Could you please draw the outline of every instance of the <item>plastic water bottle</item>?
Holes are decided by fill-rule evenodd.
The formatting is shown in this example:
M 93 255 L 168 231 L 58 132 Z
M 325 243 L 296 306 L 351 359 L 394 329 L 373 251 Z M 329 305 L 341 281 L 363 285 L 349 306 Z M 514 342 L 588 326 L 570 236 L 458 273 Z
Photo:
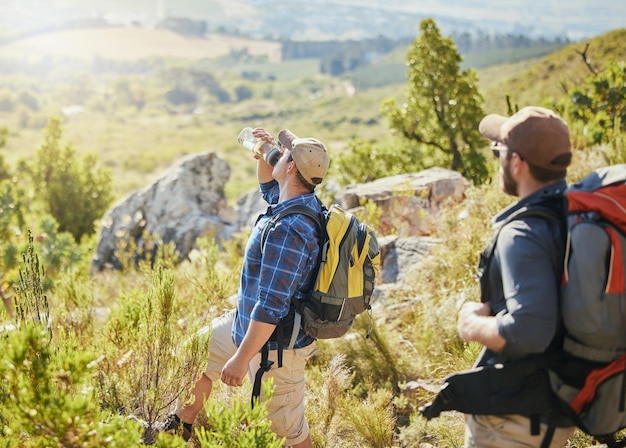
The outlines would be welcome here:
M 238 137 L 238 141 L 240 145 L 254 153 L 260 155 L 269 165 L 274 166 L 277 162 L 281 155 L 280 150 L 275 146 L 253 135 L 252 128 L 246 126 L 240 133 Z

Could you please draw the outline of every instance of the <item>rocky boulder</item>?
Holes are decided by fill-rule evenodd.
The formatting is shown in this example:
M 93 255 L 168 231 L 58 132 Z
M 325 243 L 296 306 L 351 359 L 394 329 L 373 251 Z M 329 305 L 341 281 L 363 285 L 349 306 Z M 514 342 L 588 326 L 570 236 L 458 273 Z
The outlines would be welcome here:
M 465 191 L 472 184 L 458 172 L 440 168 L 431 168 L 418 173 L 403 174 L 384 178 L 368 183 L 350 186 L 343 191 L 341 203 L 347 209 L 354 209 L 362 206 L 367 201 L 373 202 L 382 212 L 377 226 L 379 233 L 384 235 L 393 234 L 403 237 L 425 235 L 431 235 L 436 228 L 439 212 L 447 205 L 461 202 L 465 197 Z
M 92 270 L 98 271 L 107 267 L 122 268 L 122 262 L 116 257 L 117 247 L 133 248 L 136 258 L 147 256 L 162 243 L 175 242 L 179 260 L 185 259 L 193 247 L 197 238 L 210 235 L 219 240 L 229 239 L 236 230 L 234 210 L 228 205 L 224 192 L 224 186 L 230 175 L 230 166 L 214 153 L 206 152 L 186 157 L 168 170 L 156 182 L 142 190 L 134 192 L 118 203 L 106 213 L 102 220 L 100 234 L 96 252 L 92 261 Z

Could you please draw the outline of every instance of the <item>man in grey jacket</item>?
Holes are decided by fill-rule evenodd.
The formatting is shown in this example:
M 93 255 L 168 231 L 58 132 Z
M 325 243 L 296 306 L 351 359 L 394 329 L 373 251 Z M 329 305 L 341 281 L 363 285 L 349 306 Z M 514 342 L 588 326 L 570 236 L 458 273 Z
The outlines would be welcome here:
M 557 220 L 552 220 L 542 216 L 532 215 L 510 220 L 511 216 L 533 206 L 541 206 L 554 210 L 556 216 L 563 216 L 563 204 L 560 195 L 566 187 L 565 176 L 571 160 L 571 146 L 568 127 L 564 121 L 550 110 L 538 107 L 525 107 L 510 117 L 492 114 L 485 117 L 478 126 L 481 134 L 493 142 L 492 149 L 501 164 L 499 172 L 503 193 L 519 197 L 519 201 L 504 210 L 494 218 L 494 226 L 497 230 L 497 242 L 481 280 L 481 302 L 466 302 L 459 312 L 457 327 L 460 336 L 466 341 L 476 341 L 485 346 L 476 365 L 504 364 L 530 357 L 541 357 L 549 348 L 560 328 L 559 305 L 558 301 L 563 261 L 564 230 Z M 541 447 L 547 432 L 551 442 L 550 447 L 563 447 L 574 430 L 568 420 L 548 415 L 517 415 L 512 413 L 503 415 L 471 415 L 467 417 L 465 447 Z M 550 394 L 548 386 L 545 393 Z

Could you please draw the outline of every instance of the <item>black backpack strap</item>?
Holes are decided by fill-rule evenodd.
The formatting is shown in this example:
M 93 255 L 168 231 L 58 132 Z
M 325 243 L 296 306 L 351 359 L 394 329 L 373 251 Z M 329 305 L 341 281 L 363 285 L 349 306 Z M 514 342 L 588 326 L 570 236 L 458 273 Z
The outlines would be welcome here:
M 321 231 L 323 228 L 320 215 L 311 210 L 310 208 L 301 204 L 296 204 L 286 208 L 278 213 L 274 214 L 264 227 L 261 234 L 261 252 L 263 252 L 266 239 L 270 229 L 283 217 L 293 214 L 302 214 L 312 219 Z
M 270 229 L 283 217 L 293 214 L 301 214 L 306 216 L 315 222 L 321 233 L 325 232 L 321 214 L 313 211 L 307 206 L 300 204 L 295 204 L 272 216 L 263 229 L 261 235 L 260 247 L 262 253 Z M 299 328 L 297 330 L 295 323 L 299 324 L 301 320 L 301 316 L 298 316 L 294 323 L 291 340 L 289 347 L 291 348 L 295 342 Z M 291 301 L 291 305 L 295 310 L 297 315 L 302 313 L 302 305 L 292 298 Z M 323 214 L 325 206 L 316 195 L 316 199 L 320 205 Z M 320 247 L 320 255 L 318 261 L 318 265 L 321 260 L 322 252 L 322 247 Z M 320 240 L 321 242 L 323 239 L 323 234 Z
M 255 398 L 260 398 L 261 388 L 261 383 L 264 373 L 269 371 L 274 362 L 269 360 L 269 340 L 263 347 L 261 351 L 261 362 L 255 376 L 253 387 L 251 404 L 253 409 Z M 283 345 L 284 331 L 283 326 L 279 323 L 276 327 L 275 331 L 277 346 L 277 354 L 278 368 L 282 367 L 284 343 Z M 296 339 L 292 334 L 292 339 Z
M 621 448 L 626 447 L 626 437 L 620 439 L 616 439 L 614 435 L 609 435 L 605 436 L 595 436 L 594 438 L 599 442 L 606 445 L 609 448 Z
M 481 294 L 481 301 L 484 302 L 488 301 L 487 291 L 488 281 L 487 277 L 489 265 L 493 256 L 499 235 L 504 226 L 513 221 L 529 217 L 540 217 L 558 226 L 561 230 L 561 234 L 565 237 L 566 225 L 565 214 L 558 211 L 551 207 L 540 205 L 534 205 L 534 206 L 522 208 L 503 221 L 498 227 L 489 243 L 480 256 L 480 260 L 477 277 L 480 282 Z M 548 425 L 546 433 L 542 441 L 541 448 L 549 448 L 551 442 L 553 438 L 556 427 L 553 416 L 549 415 Z M 541 415 L 534 414 L 529 416 L 530 424 L 530 431 L 531 435 L 538 435 L 540 432 Z
M 565 235 L 566 223 L 565 216 L 558 213 L 558 211 L 546 206 L 536 205 L 537 206 L 526 207 L 522 208 L 508 217 L 499 225 L 492 238 L 486 247 L 481 253 L 476 276 L 480 283 L 481 295 L 481 302 L 487 302 L 488 269 L 495 250 L 500 231 L 510 222 L 528 217 L 537 216 L 545 219 L 555 224 L 561 228 L 562 235 Z
M 554 419 L 552 415 L 550 415 L 549 418 L 547 430 L 542 441 L 541 448 L 549 448 L 554 435 L 556 429 L 556 425 Z
M 259 368 L 256 373 L 254 382 L 253 387 L 251 401 L 251 407 L 254 408 L 255 400 L 260 398 L 261 390 L 261 384 L 264 373 L 270 370 L 274 362 L 269 360 L 269 348 L 267 342 L 261 350 L 261 360 Z

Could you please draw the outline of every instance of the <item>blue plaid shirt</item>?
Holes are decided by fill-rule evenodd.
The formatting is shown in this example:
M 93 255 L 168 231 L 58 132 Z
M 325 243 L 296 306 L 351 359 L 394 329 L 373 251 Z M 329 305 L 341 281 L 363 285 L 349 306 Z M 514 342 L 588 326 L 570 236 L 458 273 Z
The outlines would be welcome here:
M 315 223 L 307 216 L 300 214 L 291 214 L 280 219 L 268 232 L 263 251 L 260 246 L 262 231 L 273 215 L 293 204 L 304 204 L 319 213 L 320 208 L 314 193 L 300 195 L 278 203 L 279 191 L 278 183 L 274 180 L 260 185 L 260 190 L 265 201 L 270 204 L 266 213 L 260 217 L 253 229 L 246 247 L 241 278 L 238 293 L 237 315 L 232 330 L 232 335 L 235 345 L 240 345 L 248 329 L 251 319 L 276 325 L 288 313 L 292 296 L 301 300 L 312 287 L 319 250 L 319 232 Z M 310 344 L 315 340 L 300 331 L 294 347 L 299 348 Z

